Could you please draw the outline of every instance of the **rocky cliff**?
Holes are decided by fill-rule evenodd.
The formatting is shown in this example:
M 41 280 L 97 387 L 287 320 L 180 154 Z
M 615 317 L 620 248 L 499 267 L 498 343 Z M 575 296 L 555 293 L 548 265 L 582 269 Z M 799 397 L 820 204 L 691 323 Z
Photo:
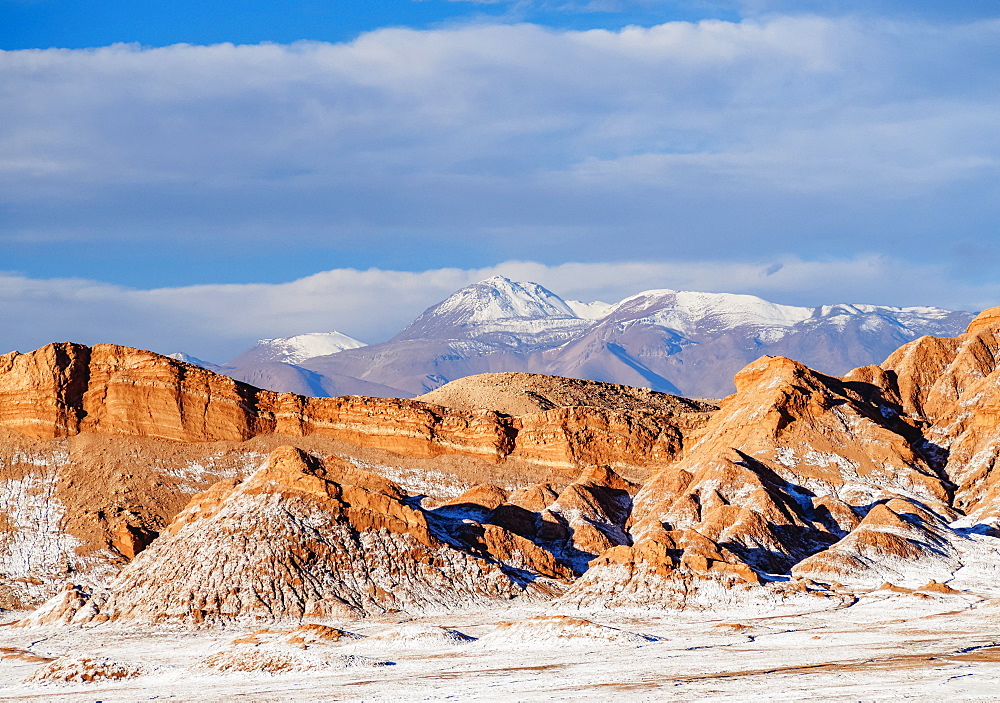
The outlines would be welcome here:
M 149 352 L 112 345 L 85 346 L 65 343 L 49 345 L 29 354 L 11 353 L 0 357 L 0 425 L 37 439 L 65 438 L 83 433 L 158 438 L 185 442 L 244 441 L 259 435 L 324 436 L 413 456 L 426 457 L 447 454 L 483 457 L 498 463 L 510 456 L 569 469 L 596 462 L 643 467 L 672 455 L 681 447 L 683 430 L 697 430 L 715 407 L 708 403 L 683 400 L 656 402 L 664 394 L 646 393 L 647 402 L 612 408 L 598 399 L 584 404 L 547 403 L 548 410 L 514 417 L 485 408 L 469 412 L 413 400 L 356 396 L 317 398 L 263 391 L 207 370 Z
M 957 339 L 923 337 L 902 347 L 881 366 L 863 366 L 840 378 L 826 375 L 783 357 L 762 357 L 735 376 L 736 391 L 717 406 L 618 386 L 519 374 L 496 374 L 467 379 L 428 395 L 425 401 L 353 397 L 320 399 L 268 393 L 137 350 L 56 345 L 22 357 L 4 357 L 7 370 L 0 380 L 0 423 L 23 443 L 152 441 L 187 447 L 215 442 L 334 442 L 302 450 L 278 448 L 258 471 L 229 476 L 173 514 L 161 497 L 159 538 L 126 521 L 117 533 L 122 572 L 83 584 L 53 571 L 39 581 L 73 583 L 28 622 L 114 619 L 204 621 L 241 617 L 295 617 L 327 607 L 358 614 L 397 608 L 416 610 L 515 597 L 552 598 L 583 606 L 699 606 L 758 592 L 778 598 L 805 592 L 834 597 L 884 587 L 914 589 L 932 579 L 946 585 L 965 569 L 1000 573 L 999 423 L 1000 308 L 984 312 Z M 254 575 L 257 563 L 270 564 L 271 582 Z M 49 521 L 46 541 L 65 534 Z
M 334 453 L 439 496 L 455 496 L 484 480 L 515 490 L 541 480 L 570 481 L 585 465 L 609 464 L 635 479 L 648 474 L 650 467 L 675 455 L 705 422 L 715 406 L 642 391 L 644 402 L 604 404 L 603 397 L 629 396 L 633 389 L 595 384 L 589 406 L 580 393 L 517 416 L 486 409 L 462 410 L 419 401 L 360 397 L 314 398 L 263 391 L 192 365 L 144 351 L 111 345 L 83 346 L 63 342 L 29 353 L 0 356 L 0 429 L 7 437 L 0 445 L 0 541 L 8 548 L 0 560 L 0 605 L 21 606 L 49 596 L 56 584 L 71 578 L 83 585 L 100 582 L 148 545 L 197 491 L 207 489 L 215 480 L 244 478 L 260 466 L 266 454 L 281 444 L 294 444 L 322 456 Z

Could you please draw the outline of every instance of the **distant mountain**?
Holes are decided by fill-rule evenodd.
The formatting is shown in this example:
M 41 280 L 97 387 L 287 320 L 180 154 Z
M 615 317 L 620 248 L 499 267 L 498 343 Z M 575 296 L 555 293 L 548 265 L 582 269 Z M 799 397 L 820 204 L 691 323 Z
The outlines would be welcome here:
M 363 347 L 365 343 L 336 331 L 322 333 L 310 333 L 287 337 L 260 340 L 252 347 L 231 361 L 227 366 L 238 366 L 256 363 L 278 362 L 296 364 L 311 358 L 333 354 L 341 351 Z
M 165 355 L 169 358 L 187 363 L 211 370 L 218 371 L 221 367 L 221 365 L 206 361 L 182 352 L 176 352 Z
M 753 296 L 655 290 L 622 300 L 577 339 L 543 354 L 545 373 L 643 386 L 693 397 L 721 397 L 733 392 L 732 376 L 745 365 L 762 355 L 785 356 L 832 375 L 841 375 L 853 368 L 883 361 L 896 347 L 924 335 L 952 336 L 961 333 L 974 315 L 927 307 L 904 308 L 868 305 L 836 305 L 813 308 L 778 305 Z
M 378 383 L 336 373 L 320 374 L 298 365 L 301 361 L 365 347 L 365 343 L 336 331 L 322 333 L 310 333 L 287 337 L 260 340 L 253 346 L 225 365 L 214 369 L 237 380 L 265 389 L 322 397 L 349 395 L 363 395 L 377 397 L 398 397 L 408 395 L 405 391 Z
M 460 290 L 426 311 L 392 339 L 388 344 L 427 340 L 471 340 L 484 347 L 524 351 L 554 347 L 576 338 L 592 324 L 592 319 L 581 317 L 568 302 L 538 284 L 527 282 L 515 282 L 501 276 L 495 276 Z
M 741 367 L 763 355 L 787 356 L 829 374 L 840 375 L 856 367 L 880 362 L 900 345 L 924 335 L 953 336 L 962 332 L 973 314 L 928 307 L 898 307 L 852 304 L 831 305 L 814 308 L 779 305 L 748 295 L 651 290 L 613 304 L 567 301 L 540 285 L 496 276 L 463 288 L 429 309 L 393 338 L 384 343 L 340 349 L 316 355 L 311 335 L 263 341 L 232 361 L 222 372 L 256 385 L 314 395 L 356 392 L 371 395 L 416 396 L 462 377 L 485 372 L 532 372 L 638 386 L 693 397 L 723 397 L 733 391 L 732 377 Z M 282 374 L 260 367 L 280 362 Z

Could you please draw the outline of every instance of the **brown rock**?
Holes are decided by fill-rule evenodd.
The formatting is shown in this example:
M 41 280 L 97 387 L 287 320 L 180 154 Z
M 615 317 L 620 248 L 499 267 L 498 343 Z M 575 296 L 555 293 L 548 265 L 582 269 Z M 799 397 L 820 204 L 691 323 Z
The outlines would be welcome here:
M 906 410 L 929 425 L 924 433 L 926 446 L 938 456 L 939 470 L 955 484 L 954 507 L 970 514 L 981 522 L 1000 517 L 1000 483 L 997 470 L 1000 465 L 1000 445 L 995 438 L 1000 423 L 1000 308 L 992 308 L 982 313 L 970 323 L 967 333 L 955 339 L 922 338 L 903 346 L 887 359 L 884 366 L 897 376 Z
M 443 502 L 442 505 L 466 505 L 477 506 L 489 510 L 494 510 L 508 501 L 508 492 L 496 486 L 487 484 L 478 484 L 459 496 Z
M 24 355 L 13 352 L 0 356 L 0 424 L 30 436 L 45 439 L 66 436 L 77 432 L 83 415 L 83 397 L 88 388 L 90 349 L 82 345 L 65 343 L 48 345 L 30 354 Z
M 642 468 L 673 458 L 683 444 L 685 434 L 697 432 L 714 409 L 712 405 L 637 389 L 580 381 L 573 406 L 512 418 L 488 408 L 462 412 L 420 401 L 358 397 L 314 398 L 263 391 L 197 367 L 149 352 L 113 345 L 85 346 L 67 343 L 50 345 L 30 354 L 11 353 L 0 357 L 0 425 L 42 439 L 71 436 L 81 432 L 152 437 L 191 442 L 242 441 L 261 434 L 277 433 L 295 437 L 316 434 L 419 458 L 451 454 L 485 458 L 498 462 L 510 457 L 520 461 L 575 469 L 590 463 Z M 612 408 L 578 405 L 586 395 L 627 398 Z
M 716 408 L 713 402 L 684 398 L 637 387 L 539 374 L 506 372 L 471 375 L 451 382 L 416 399 L 469 412 L 491 410 L 513 416 L 520 416 L 544 412 L 557 408 L 586 407 L 628 412 L 641 411 L 674 418 L 693 426 L 702 425 Z
M 994 330 L 1000 328 L 1000 306 L 984 310 L 971 321 L 968 326 L 966 332 L 968 334 L 976 334 L 985 330 Z
M 575 600 L 600 599 L 608 589 L 661 592 L 649 579 L 665 577 L 684 580 L 722 575 L 760 583 L 760 574 L 784 573 L 812 555 L 829 553 L 830 563 L 821 570 L 827 582 L 833 561 L 838 560 L 837 576 L 862 568 L 851 550 L 832 552 L 829 546 L 860 530 L 868 537 L 855 548 L 863 551 L 881 548 L 898 555 L 912 546 L 904 537 L 899 545 L 890 531 L 875 528 L 881 511 L 872 515 L 867 526 L 860 518 L 874 504 L 897 496 L 915 498 L 948 513 L 949 488 L 924 455 L 913 448 L 920 429 L 891 405 L 896 398 L 891 375 L 871 368 L 859 369 L 846 379 L 829 378 L 789 359 L 764 357 L 736 375 L 737 394 L 725 399 L 698 439 L 677 460 L 649 479 L 635 496 L 630 528 L 635 544 L 630 553 L 616 551 L 611 561 L 596 560 L 567 597 Z M 623 560 L 632 560 L 629 568 L 622 570 Z
M 849 535 L 828 549 L 800 562 L 792 570 L 793 576 L 821 581 L 848 579 L 857 584 L 875 585 L 887 581 L 908 583 L 914 586 L 930 571 L 949 573 L 956 569 L 959 563 L 950 544 L 947 523 L 944 518 L 920 506 L 901 499 L 894 499 L 875 506 Z
M 920 588 L 921 591 L 927 591 L 945 594 L 957 594 L 962 592 L 944 583 L 942 583 L 932 579 L 932 580 Z
M 237 618 L 326 617 L 401 609 L 415 610 L 511 598 L 531 591 L 531 585 L 508 575 L 499 560 L 515 559 L 515 568 L 539 567 L 551 574 L 562 573 L 552 557 L 499 528 L 486 527 L 485 540 L 490 558 L 484 559 L 441 542 L 430 533 L 425 515 L 405 502 L 405 495 L 395 484 L 335 458 L 321 462 L 289 446 L 273 453 L 267 465 L 243 482 L 225 481 L 196 496 L 159 539 L 127 565 L 105 592 L 86 599 L 75 592 L 41 608 L 48 621 L 91 621 L 101 618 L 149 623 L 173 621 L 201 625 Z
M 112 536 L 112 546 L 125 558 L 130 559 L 147 547 L 159 534 L 139 526 L 130 525 L 126 522 L 121 522 L 115 529 Z

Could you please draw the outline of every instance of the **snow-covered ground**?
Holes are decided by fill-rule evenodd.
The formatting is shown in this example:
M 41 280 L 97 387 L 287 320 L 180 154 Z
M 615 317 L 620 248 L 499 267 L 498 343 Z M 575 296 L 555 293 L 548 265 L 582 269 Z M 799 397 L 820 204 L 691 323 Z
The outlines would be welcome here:
M 961 594 L 880 590 L 858 598 L 805 596 L 794 602 L 705 611 L 581 612 L 546 608 L 458 612 L 413 620 L 401 615 L 328 623 L 331 627 L 296 628 L 297 622 L 259 632 L 259 626 L 208 631 L 138 631 L 106 626 L 83 629 L 0 628 L 0 700 L 105 701 L 162 700 L 395 700 L 807 700 L 991 700 L 1000 692 L 1000 601 Z M 85 683 L 55 683 L 51 679 L 80 677 L 73 672 L 109 672 L 126 678 Z M 256 673 L 240 670 L 257 666 L 287 673 Z

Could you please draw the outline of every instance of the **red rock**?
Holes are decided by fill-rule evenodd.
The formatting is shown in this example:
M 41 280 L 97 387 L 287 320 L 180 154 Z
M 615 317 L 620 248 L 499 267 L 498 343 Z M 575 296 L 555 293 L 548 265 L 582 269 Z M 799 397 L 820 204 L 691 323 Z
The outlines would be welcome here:
M 225 481 L 196 496 L 159 539 L 127 565 L 106 590 L 86 598 L 76 591 L 44 606 L 28 624 L 106 619 L 148 623 L 179 622 L 197 625 L 236 618 L 325 617 L 400 609 L 416 610 L 508 599 L 533 591 L 533 585 L 507 575 L 503 565 L 536 570 L 542 575 L 567 575 L 549 554 L 496 526 L 485 526 L 486 559 L 453 547 L 431 536 L 424 512 L 406 505 L 404 493 L 393 483 L 333 458 L 321 462 L 289 446 L 273 452 L 267 465 L 243 482 Z

